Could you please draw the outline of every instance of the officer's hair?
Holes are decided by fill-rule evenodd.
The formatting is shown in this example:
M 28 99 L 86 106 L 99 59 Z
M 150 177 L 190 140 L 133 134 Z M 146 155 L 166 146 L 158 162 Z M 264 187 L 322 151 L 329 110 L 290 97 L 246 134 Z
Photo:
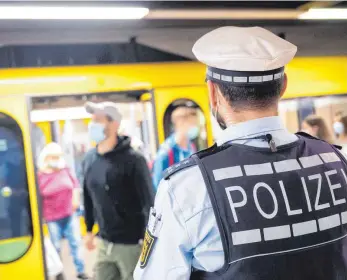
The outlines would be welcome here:
M 216 82 L 216 83 L 224 97 L 228 102 L 233 109 L 249 109 L 258 110 L 271 107 L 277 103 L 280 97 L 281 92 L 284 84 L 284 78 L 282 78 L 277 80 L 263 84 L 255 85 L 246 85 L 238 86 L 233 84 L 221 83 Z

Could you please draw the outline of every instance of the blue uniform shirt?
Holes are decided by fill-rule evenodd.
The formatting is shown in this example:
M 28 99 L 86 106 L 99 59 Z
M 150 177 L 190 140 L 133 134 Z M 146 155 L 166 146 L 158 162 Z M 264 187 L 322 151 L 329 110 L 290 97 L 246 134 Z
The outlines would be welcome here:
M 133 275 L 135 280 L 154 280 L 173 279 L 185 280 L 190 278 L 191 268 L 211 272 L 220 269 L 224 263 L 224 254 L 219 231 L 210 200 L 203 178 L 198 166 L 192 166 L 172 175 L 169 180 L 161 180 L 155 202 L 155 210 L 157 214 L 161 213 L 161 226 L 157 233 L 158 238 L 154 246 L 145 268 L 140 268 L 139 263 Z M 268 147 L 268 143 L 257 139 L 249 140 L 237 140 L 241 138 L 247 138 L 267 133 L 271 134 L 277 146 L 287 144 L 297 140 L 297 136 L 287 131 L 281 122 L 280 117 L 268 117 L 249 121 L 230 126 L 220 134 L 217 145 L 221 145 L 229 141 L 240 144 L 259 147 Z
M 158 186 L 161 179 L 162 179 L 163 173 L 169 166 L 169 152 L 172 148 L 173 154 L 173 162 L 176 163 L 188 157 L 196 151 L 190 143 L 189 148 L 185 150 L 178 146 L 175 140 L 175 136 L 174 134 L 165 140 L 165 142 L 161 145 L 154 163 L 153 168 L 153 183 L 156 189 Z

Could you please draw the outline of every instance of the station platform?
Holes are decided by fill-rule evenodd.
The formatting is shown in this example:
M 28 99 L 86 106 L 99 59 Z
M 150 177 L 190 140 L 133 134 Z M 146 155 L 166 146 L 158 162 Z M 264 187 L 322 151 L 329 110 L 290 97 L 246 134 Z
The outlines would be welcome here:
M 74 266 L 73 260 L 70 254 L 70 249 L 66 240 L 63 240 L 62 249 L 62 259 L 64 267 L 64 270 L 65 280 L 77 280 L 76 275 L 75 267 Z M 83 241 L 83 251 L 82 256 L 85 263 L 86 272 L 91 278 L 93 275 L 93 270 L 96 259 L 97 253 L 97 249 L 96 249 L 92 251 L 91 252 L 86 249 Z

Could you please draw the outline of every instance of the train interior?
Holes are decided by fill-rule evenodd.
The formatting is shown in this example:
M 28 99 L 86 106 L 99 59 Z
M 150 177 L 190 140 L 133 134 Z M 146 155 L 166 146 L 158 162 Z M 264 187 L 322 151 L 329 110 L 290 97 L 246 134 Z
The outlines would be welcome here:
M 35 142 L 35 156 L 36 158 L 45 144 L 52 141 L 56 142 L 62 145 L 68 164 L 77 174 L 79 165 L 85 153 L 95 144 L 89 141 L 88 132 L 88 124 L 90 120 L 90 116 L 84 109 L 84 103 L 88 101 L 97 103 L 101 102 L 110 101 L 116 103 L 119 110 L 123 117 L 120 129 L 120 134 L 129 135 L 133 140 L 133 146 L 141 150 L 149 161 L 154 157 L 156 149 L 156 139 L 153 106 L 151 100 L 141 100 L 141 96 L 143 97 L 149 94 L 144 91 L 135 91 L 131 92 L 122 92 L 67 96 L 41 97 L 32 99 L 32 109 L 30 115 Z

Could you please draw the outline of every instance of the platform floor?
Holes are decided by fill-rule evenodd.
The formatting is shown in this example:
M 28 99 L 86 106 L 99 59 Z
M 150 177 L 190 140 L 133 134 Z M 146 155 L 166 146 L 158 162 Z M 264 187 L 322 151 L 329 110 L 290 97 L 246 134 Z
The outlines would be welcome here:
M 66 240 L 63 241 L 62 250 L 62 256 L 64 267 L 64 271 L 66 280 L 75 280 L 77 279 L 72 257 L 70 255 L 69 248 L 68 244 Z M 85 262 L 86 272 L 89 276 L 93 276 L 93 269 L 96 258 L 97 250 L 90 252 L 84 247 L 83 247 L 83 258 Z M 84 246 L 84 242 L 83 241 L 83 246 Z

